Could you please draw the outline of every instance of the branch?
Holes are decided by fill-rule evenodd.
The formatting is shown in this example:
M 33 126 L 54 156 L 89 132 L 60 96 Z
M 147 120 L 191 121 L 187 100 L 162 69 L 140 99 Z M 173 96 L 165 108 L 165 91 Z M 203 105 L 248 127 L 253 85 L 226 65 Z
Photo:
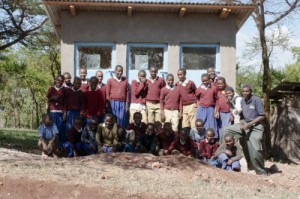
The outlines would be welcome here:
M 278 17 L 271 21 L 267 23 L 266 24 L 265 26 L 267 27 L 272 25 L 278 22 L 288 15 L 289 14 L 297 7 L 300 5 L 298 5 L 299 1 L 300 0 L 295 0 L 293 4 L 287 3 L 289 5 L 289 9 L 287 10 L 282 14 Z
M 44 19 L 44 21 L 39 25 L 32 29 L 30 29 L 26 31 L 22 31 L 22 33 L 19 37 L 12 41 L 4 45 L 2 45 L 0 46 L 0 50 L 4 50 L 4 49 L 13 45 L 23 40 L 24 38 L 40 28 L 45 24 L 48 19 Z

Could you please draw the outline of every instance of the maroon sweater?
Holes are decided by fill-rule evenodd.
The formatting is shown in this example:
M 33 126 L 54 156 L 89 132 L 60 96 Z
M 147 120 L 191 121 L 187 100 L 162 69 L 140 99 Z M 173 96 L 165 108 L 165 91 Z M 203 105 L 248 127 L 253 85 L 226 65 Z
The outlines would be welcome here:
M 204 139 L 200 141 L 200 157 L 209 159 L 213 156 L 214 156 L 217 149 L 219 145 L 218 141 L 214 140 L 213 143 L 208 143 L 207 144 L 206 139 Z
M 107 81 L 106 96 L 107 100 L 124 101 L 128 102 L 129 100 L 129 91 L 128 80 L 124 77 L 122 77 L 122 81 L 119 82 L 114 79 L 115 78 L 111 78 Z
M 197 89 L 195 83 L 192 81 L 190 79 L 186 86 L 184 86 L 178 83 L 176 83 L 176 86 L 178 86 L 180 93 L 181 98 L 183 106 L 185 105 L 189 105 L 197 102 L 197 99 L 195 95 L 196 89 Z
M 160 149 L 163 149 L 168 150 L 172 143 L 173 142 L 174 142 L 177 135 L 174 131 L 172 134 L 171 134 L 167 136 L 162 130 L 157 136 L 159 141 L 160 147 Z
M 76 128 L 73 127 L 73 128 L 69 130 L 67 134 L 68 140 L 72 145 L 73 151 L 76 147 L 76 143 L 77 143 L 81 141 L 81 138 L 82 132 L 78 132 Z
M 84 107 L 85 103 L 84 94 L 81 90 L 76 91 L 70 88 L 67 88 L 65 92 L 64 110 L 65 111 L 73 110 L 80 111 L 82 114 L 84 111 Z
M 216 101 L 215 96 L 216 98 L 216 90 L 214 86 L 206 89 L 202 88 L 202 84 L 197 90 L 196 92 L 196 96 L 198 99 L 198 104 L 202 107 L 207 107 L 214 106 Z
M 230 109 L 230 105 L 226 102 L 226 98 L 225 94 L 222 93 L 222 91 L 218 91 L 216 97 L 217 95 L 216 108 L 217 111 L 226 113 L 231 112 Z
M 146 103 L 146 98 L 148 90 L 148 88 L 147 84 L 143 84 L 138 82 L 135 80 L 133 80 L 131 84 L 131 103 L 135 103 L 144 104 Z
M 49 88 L 47 93 L 48 103 L 48 107 L 50 111 L 53 110 L 63 110 L 64 103 L 65 89 L 66 88 L 62 87 L 58 90 L 53 86 Z M 54 97 L 57 96 L 57 99 L 50 99 Z
M 176 87 L 172 90 L 171 90 L 166 87 L 163 87 L 160 94 L 160 106 L 162 110 L 166 109 L 171 110 L 177 110 L 181 109 L 182 105 L 179 88 L 177 87 Z
M 172 154 L 171 153 L 173 150 L 177 150 L 182 154 L 186 156 L 192 155 L 197 147 L 196 143 L 192 140 L 189 138 L 188 137 L 184 145 L 182 144 L 181 143 L 179 137 L 177 140 L 173 141 L 168 149 L 168 154 Z
M 159 77 L 157 77 L 155 81 L 152 83 L 148 78 L 147 82 L 148 88 L 148 92 L 146 97 L 146 101 L 148 101 L 154 103 L 159 103 L 160 101 L 160 92 L 162 88 L 166 86 L 166 84 L 163 78 Z
M 89 91 L 90 84 L 91 83 L 87 80 L 88 81 L 87 84 L 83 83 L 82 84 L 80 88 L 81 91 L 85 93 L 85 92 Z
M 91 118 L 91 117 L 96 115 L 98 118 L 101 115 L 104 109 L 105 103 L 104 96 L 101 90 L 97 90 L 95 91 L 89 91 L 85 93 L 85 110 L 86 116 L 87 118 Z
M 140 126 L 136 126 L 135 123 L 130 123 L 128 127 L 127 126 L 127 130 L 134 130 L 136 139 L 137 140 L 139 136 L 144 135 L 146 131 L 147 126 L 143 121 Z

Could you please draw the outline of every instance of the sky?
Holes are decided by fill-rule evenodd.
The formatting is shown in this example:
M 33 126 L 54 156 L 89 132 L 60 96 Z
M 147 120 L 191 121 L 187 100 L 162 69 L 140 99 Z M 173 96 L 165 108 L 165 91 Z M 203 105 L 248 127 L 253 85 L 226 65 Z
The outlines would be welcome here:
M 257 57 L 256 61 L 250 61 L 245 59 L 244 53 L 247 48 L 247 42 L 250 42 L 253 37 L 258 35 L 258 31 L 252 18 L 250 16 L 243 26 L 237 34 L 237 54 L 238 62 L 242 65 L 253 64 L 257 66 L 255 67 L 260 67 L 260 62 L 259 64 L 257 60 L 261 57 Z M 288 35 L 289 40 L 288 42 L 289 46 L 296 46 L 300 47 L 300 13 L 296 15 L 287 23 L 282 25 L 281 32 L 284 34 Z M 290 50 L 284 50 L 278 48 L 274 49 L 274 54 L 271 58 L 271 65 L 275 68 L 283 69 L 287 64 L 291 64 L 295 62 L 295 58 Z M 275 25 L 267 29 L 266 33 L 268 34 L 272 31 L 278 32 L 278 27 Z

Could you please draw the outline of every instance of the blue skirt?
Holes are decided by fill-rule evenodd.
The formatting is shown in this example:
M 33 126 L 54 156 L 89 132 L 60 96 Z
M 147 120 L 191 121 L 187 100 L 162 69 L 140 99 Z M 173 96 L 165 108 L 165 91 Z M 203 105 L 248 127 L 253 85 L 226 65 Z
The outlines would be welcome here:
M 213 138 L 219 138 L 218 129 L 217 121 L 216 120 L 214 116 L 214 111 L 215 107 L 213 106 L 208 107 L 204 107 L 198 106 L 196 115 L 196 119 L 202 119 L 204 122 L 204 128 L 213 128 L 215 132 L 215 137 Z
M 110 103 L 112 114 L 117 118 L 117 122 L 120 127 L 125 128 L 126 128 L 126 102 L 124 101 L 117 101 L 111 100 Z

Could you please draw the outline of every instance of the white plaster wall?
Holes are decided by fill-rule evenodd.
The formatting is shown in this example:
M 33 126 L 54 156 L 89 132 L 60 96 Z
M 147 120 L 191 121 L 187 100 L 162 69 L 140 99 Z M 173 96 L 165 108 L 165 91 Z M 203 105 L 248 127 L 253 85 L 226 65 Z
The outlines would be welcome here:
M 85 42 L 89 41 L 100 42 L 116 42 L 116 64 L 120 64 L 126 67 L 126 57 L 127 43 L 134 42 L 168 43 L 168 71 L 176 74 L 179 67 L 179 63 L 180 43 L 220 44 L 220 63 L 221 73 L 227 80 L 229 85 L 235 86 L 235 75 L 236 59 L 236 53 L 235 49 L 236 43 L 236 36 L 235 17 L 231 16 L 226 19 L 220 19 L 217 15 L 201 14 L 188 14 L 183 18 L 179 18 L 177 14 L 141 13 L 134 13 L 132 17 L 127 17 L 125 13 L 112 13 L 108 12 L 104 13 L 98 12 L 78 12 L 76 16 L 72 16 L 66 11 L 61 13 L 61 55 L 62 72 L 68 71 L 74 75 L 74 42 L 78 41 Z

